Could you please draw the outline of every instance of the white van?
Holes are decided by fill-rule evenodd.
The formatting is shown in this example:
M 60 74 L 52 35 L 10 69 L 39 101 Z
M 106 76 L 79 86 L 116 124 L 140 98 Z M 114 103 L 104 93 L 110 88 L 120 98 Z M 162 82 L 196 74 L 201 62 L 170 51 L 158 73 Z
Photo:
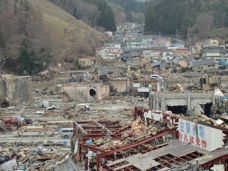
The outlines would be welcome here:
M 71 138 L 73 135 L 73 128 L 62 128 L 60 133 L 61 135 L 61 137 L 66 138 Z

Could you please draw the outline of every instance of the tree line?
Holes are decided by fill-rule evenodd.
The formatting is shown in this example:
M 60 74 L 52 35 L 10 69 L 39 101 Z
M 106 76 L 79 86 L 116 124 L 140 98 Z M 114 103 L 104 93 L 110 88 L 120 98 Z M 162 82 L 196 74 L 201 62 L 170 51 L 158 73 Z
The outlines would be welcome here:
M 202 0 L 181 0 L 183 1 L 177 0 L 161 0 L 159 4 L 155 5 L 151 5 L 147 10 L 145 17 L 145 32 L 149 34 L 153 33 L 158 34 L 158 32 L 162 32 L 164 34 L 176 34 L 177 29 L 181 35 L 186 38 L 189 36 L 197 35 L 200 37 L 205 37 L 210 30 L 220 28 L 224 28 L 228 27 L 228 2 L 225 0 L 221 0 L 211 1 L 207 0 L 203 2 Z

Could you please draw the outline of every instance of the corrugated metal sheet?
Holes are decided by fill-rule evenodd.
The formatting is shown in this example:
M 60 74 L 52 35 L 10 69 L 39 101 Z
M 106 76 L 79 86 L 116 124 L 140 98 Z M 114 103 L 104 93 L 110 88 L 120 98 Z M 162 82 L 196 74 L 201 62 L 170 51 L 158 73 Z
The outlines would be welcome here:
M 178 140 L 173 140 L 175 141 L 170 142 L 167 146 L 154 150 L 144 154 L 136 154 L 136 155 L 121 159 L 108 164 L 106 165 L 110 166 L 126 161 L 136 167 L 143 171 L 159 165 L 161 164 L 157 162 L 153 159 L 155 159 L 162 156 L 170 154 L 177 157 L 181 157 L 194 152 L 198 152 L 204 155 L 197 158 L 191 161 L 188 162 L 194 164 L 195 164 L 197 160 L 200 165 L 208 162 L 221 156 L 228 154 L 228 149 L 224 148 L 215 150 L 215 151 L 210 152 L 187 143 L 182 142 Z

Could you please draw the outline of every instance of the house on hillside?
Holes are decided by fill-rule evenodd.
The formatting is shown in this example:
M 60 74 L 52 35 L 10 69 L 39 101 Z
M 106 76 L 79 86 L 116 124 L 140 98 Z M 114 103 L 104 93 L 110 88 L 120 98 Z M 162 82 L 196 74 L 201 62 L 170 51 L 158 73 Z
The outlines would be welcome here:
M 102 48 L 97 48 L 95 49 L 95 53 L 96 57 L 99 57 L 106 60 L 110 60 L 108 59 L 114 60 L 120 58 L 120 57 L 122 53 L 119 49 L 120 48 L 110 47 L 100 47 Z
M 208 59 L 194 60 L 193 60 L 189 62 L 189 68 L 192 68 L 193 71 L 199 72 L 203 72 L 209 70 L 215 70 L 213 69 L 217 68 L 216 61 L 212 58 Z
M 117 48 L 119 51 L 120 52 L 124 51 L 123 50 L 123 46 L 122 42 L 104 42 L 104 47 Z
M 96 63 L 96 59 L 93 57 L 85 57 L 83 58 L 79 58 L 79 62 L 80 66 L 85 67 L 92 66 Z
M 136 38 L 142 40 L 142 42 L 146 42 L 144 43 L 149 42 L 153 42 L 153 38 L 154 39 L 152 35 L 140 35 Z
M 133 49 L 133 50 L 137 50 L 142 49 L 142 40 L 140 39 L 136 39 L 134 40 L 126 40 L 124 43 L 124 50 L 127 51 Z
M 167 48 L 171 46 L 171 39 L 168 37 L 159 37 L 155 39 L 154 40 L 154 44 L 162 45 L 163 46 L 167 47 Z
M 187 56 L 191 55 L 191 51 L 187 48 L 177 48 L 174 50 L 174 54 L 180 56 L 189 57 Z
M 114 31 L 114 36 L 113 36 L 115 41 L 121 41 L 123 38 L 123 33 L 122 33 L 118 31 L 116 31 L 115 33 Z

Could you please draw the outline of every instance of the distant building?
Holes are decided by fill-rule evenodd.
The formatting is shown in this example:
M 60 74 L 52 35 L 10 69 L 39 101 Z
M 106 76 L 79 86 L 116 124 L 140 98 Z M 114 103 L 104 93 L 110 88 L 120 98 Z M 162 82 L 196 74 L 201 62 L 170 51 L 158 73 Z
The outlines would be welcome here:
M 187 48 L 176 48 L 174 51 L 174 53 L 175 55 L 189 57 L 187 56 L 191 55 L 191 53 L 189 49 Z
M 211 46 L 208 46 L 204 47 L 201 51 L 201 57 L 204 58 L 214 58 L 216 62 L 218 62 L 222 59 L 226 62 L 228 62 L 228 58 L 225 56 L 226 52 L 225 48 L 223 47 Z
M 207 70 L 214 70 L 216 67 L 216 61 L 212 58 L 209 59 L 195 60 L 189 62 L 189 67 L 193 69 L 193 71 L 198 71 L 199 73 L 199 71 L 203 72 Z
M 95 58 L 93 57 L 85 57 L 83 58 L 79 58 L 79 62 L 80 66 L 81 66 L 85 67 L 94 65 L 96 62 Z
M 103 47 L 99 48 L 96 48 L 95 51 L 96 57 L 99 57 L 106 60 L 114 60 L 120 58 L 122 53 L 119 49 L 120 48 L 112 47 Z
M 219 41 L 218 40 L 210 39 L 206 41 L 206 45 L 207 44 L 206 46 L 212 46 L 218 47 L 219 45 Z

